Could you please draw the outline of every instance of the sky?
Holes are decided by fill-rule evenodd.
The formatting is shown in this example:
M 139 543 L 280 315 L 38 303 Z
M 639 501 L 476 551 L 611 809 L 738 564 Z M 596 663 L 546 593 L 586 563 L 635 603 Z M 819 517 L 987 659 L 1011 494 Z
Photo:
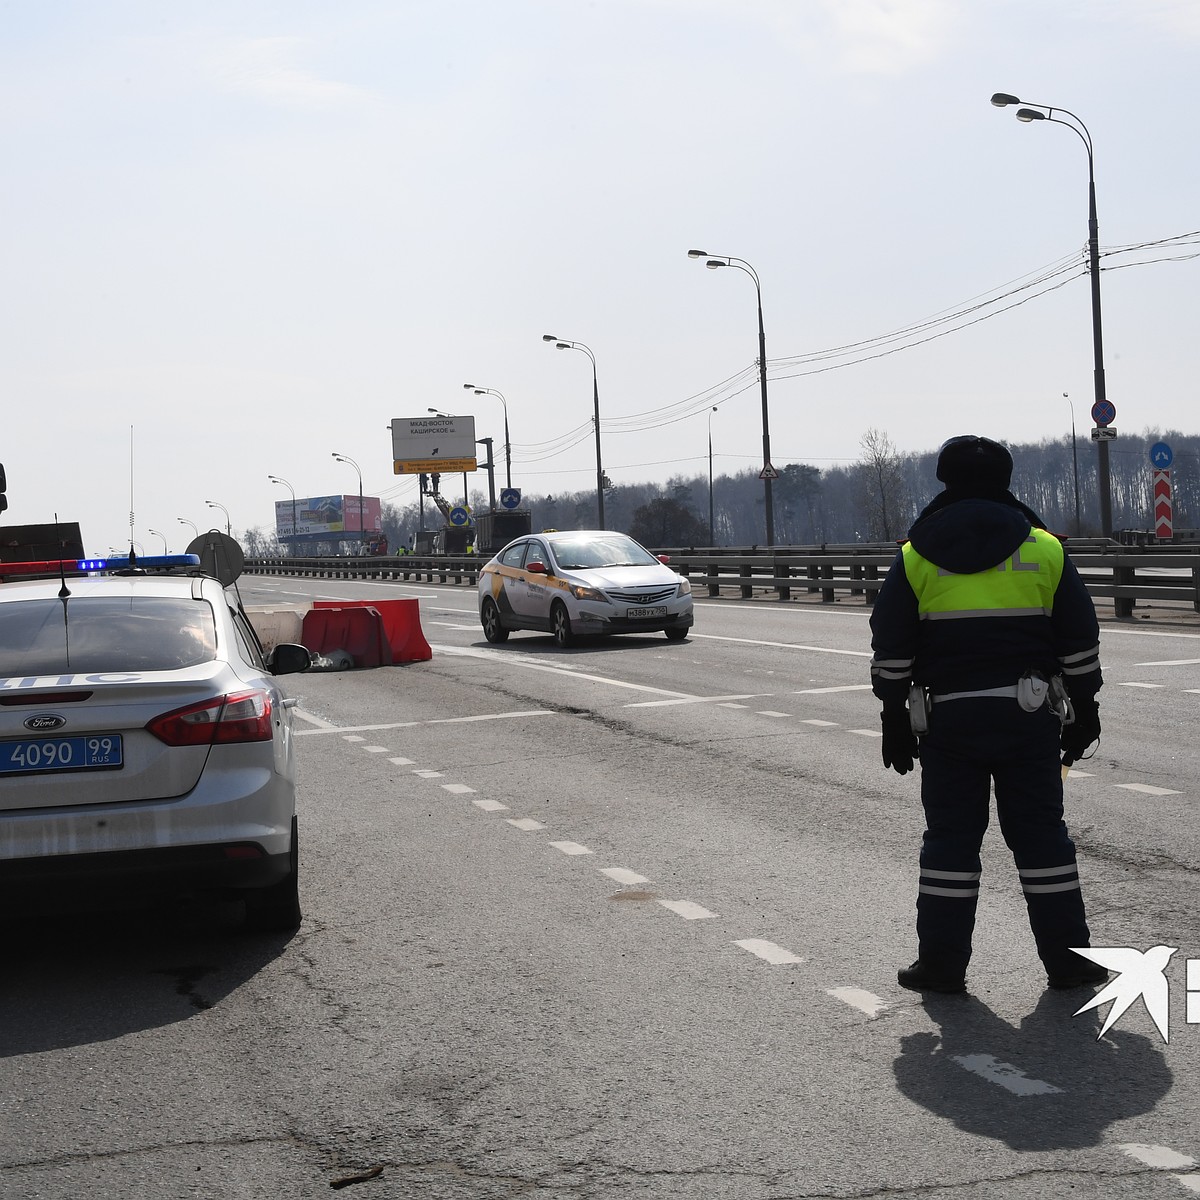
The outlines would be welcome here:
M 743 267 L 709 270 L 687 250 L 734 258 L 757 275 L 763 308 L 772 464 L 849 465 L 870 428 L 885 432 L 900 452 L 925 452 L 966 431 L 1017 443 L 1087 433 L 1094 394 L 1086 142 L 1067 124 L 1021 122 L 988 101 L 995 91 L 1065 108 L 1086 124 L 1094 145 L 1107 392 L 1120 430 L 1197 432 L 1200 158 L 1195 154 L 1200 6 L 1190 0 L 37 0 L 0 0 L 0 207 L 3 229 L 0 463 L 7 469 L 8 524 L 79 520 L 89 554 L 136 538 L 149 551 L 183 549 L 195 526 L 271 527 L 277 500 L 358 491 L 404 506 L 416 500 L 416 477 L 393 474 L 389 422 L 437 410 L 473 417 L 501 463 L 507 412 L 515 486 L 537 496 L 595 488 L 593 358 L 605 470 L 616 485 L 707 475 L 710 432 L 717 477 L 763 465 L 756 279 Z M 562 352 L 541 339 L 548 333 L 588 348 Z

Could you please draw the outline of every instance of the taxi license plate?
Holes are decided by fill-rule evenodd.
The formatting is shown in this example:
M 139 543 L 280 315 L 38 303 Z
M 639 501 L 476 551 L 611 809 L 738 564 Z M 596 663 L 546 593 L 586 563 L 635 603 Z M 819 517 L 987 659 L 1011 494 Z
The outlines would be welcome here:
M 0 774 L 36 773 L 119 768 L 123 765 L 122 739 L 119 734 L 21 740 L 0 742 Z
M 665 617 L 668 611 L 666 606 L 658 606 L 654 607 L 632 608 L 626 610 L 627 619 L 652 619 Z

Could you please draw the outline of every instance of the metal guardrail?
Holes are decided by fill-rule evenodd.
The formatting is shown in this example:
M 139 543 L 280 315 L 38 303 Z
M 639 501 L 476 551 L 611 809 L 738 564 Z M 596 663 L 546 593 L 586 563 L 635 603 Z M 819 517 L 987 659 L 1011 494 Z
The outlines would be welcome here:
M 665 548 L 671 567 L 713 598 L 736 589 L 740 598 L 749 599 L 757 592 L 775 592 L 780 599 L 790 599 L 793 593 L 820 594 L 822 603 L 833 603 L 838 593 L 864 597 L 864 604 L 871 605 L 896 554 L 896 543 L 854 544 L 783 548 L 761 552 L 758 547 L 726 548 Z M 1112 599 L 1116 616 L 1130 616 L 1137 601 L 1181 602 L 1200 612 L 1200 545 L 1129 546 L 1104 539 L 1069 539 L 1066 547 L 1092 597 Z M 246 573 L 332 579 L 374 579 L 476 586 L 483 559 L 476 556 L 406 556 L 386 557 L 263 558 L 246 560 Z

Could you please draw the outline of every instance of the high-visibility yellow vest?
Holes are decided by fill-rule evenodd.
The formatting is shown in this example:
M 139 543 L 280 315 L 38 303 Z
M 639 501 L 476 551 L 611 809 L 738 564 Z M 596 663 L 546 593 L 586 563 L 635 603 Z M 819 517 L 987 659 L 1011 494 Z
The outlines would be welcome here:
M 992 568 L 969 574 L 954 574 L 938 567 L 920 554 L 907 542 L 902 549 L 905 573 L 917 599 L 920 619 L 929 620 L 982 617 L 1050 615 L 1053 607 L 1053 599 L 1062 575 L 1064 551 L 1061 542 L 1047 531 L 1035 528 L 1011 557 Z

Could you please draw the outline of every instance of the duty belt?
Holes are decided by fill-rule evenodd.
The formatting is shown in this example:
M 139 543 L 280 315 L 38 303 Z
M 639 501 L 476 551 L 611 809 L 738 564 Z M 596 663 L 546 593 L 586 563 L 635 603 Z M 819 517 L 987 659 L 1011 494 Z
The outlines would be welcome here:
M 931 702 L 935 703 L 970 698 L 1016 698 L 1018 694 L 1018 685 L 1010 685 L 1001 687 L 944 694 L 933 694 L 929 697 Z

